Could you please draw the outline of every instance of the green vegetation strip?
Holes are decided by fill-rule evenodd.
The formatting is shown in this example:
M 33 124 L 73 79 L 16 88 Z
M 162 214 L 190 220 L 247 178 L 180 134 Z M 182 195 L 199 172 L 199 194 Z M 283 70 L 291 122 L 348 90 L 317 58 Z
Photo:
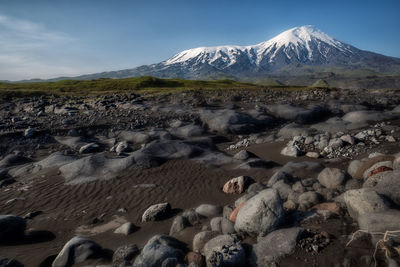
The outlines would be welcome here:
M 0 97 L 24 97 L 29 96 L 52 95 L 80 96 L 91 95 L 97 95 L 115 93 L 127 93 L 132 92 L 140 94 L 157 94 L 174 93 L 191 90 L 211 90 L 234 89 L 244 89 L 248 90 L 255 89 L 265 89 L 273 88 L 278 89 L 303 90 L 307 87 L 286 86 L 278 85 L 272 86 L 268 86 L 239 82 L 227 79 L 223 80 L 210 81 L 200 80 L 166 79 L 162 79 L 149 76 L 121 79 L 107 79 L 85 80 L 64 80 L 53 82 L 0 82 Z

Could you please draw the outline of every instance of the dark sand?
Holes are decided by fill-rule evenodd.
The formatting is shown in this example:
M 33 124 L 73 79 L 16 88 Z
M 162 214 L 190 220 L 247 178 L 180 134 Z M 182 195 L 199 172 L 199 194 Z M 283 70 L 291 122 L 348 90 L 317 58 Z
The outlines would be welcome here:
M 205 203 L 221 205 L 232 204 L 240 196 L 224 194 L 221 189 L 225 182 L 231 178 L 242 175 L 247 175 L 261 182 L 267 182 L 274 169 L 266 170 L 241 170 L 225 168 L 214 168 L 189 160 L 171 160 L 157 168 L 135 170 L 122 174 L 118 178 L 106 181 L 99 181 L 73 186 L 64 185 L 64 179 L 58 175 L 58 169 L 37 173 L 1 190 L 0 199 L 0 214 L 13 214 L 22 216 L 31 211 L 39 211 L 44 212 L 32 220 L 28 220 L 28 229 L 34 236 L 22 244 L 7 244 L 0 247 L 0 255 L 17 259 L 27 266 L 38 266 L 47 259 L 52 259 L 62 248 L 67 241 L 77 234 L 88 236 L 104 248 L 114 250 L 120 246 L 133 243 L 142 248 L 149 238 L 156 234 L 168 234 L 173 218 L 155 222 L 141 223 L 141 215 L 150 205 L 162 202 L 169 202 L 176 213 Z M 372 255 L 373 247 L 364 240 L 354 242 L 349 250 L 344 248 L 348 236 L 358 228 L 349 218 L 338 218 L 327 222 L 317 222 L 303 226 L 312 229 L 328 231 L 332 236 L 333 242 L 320 253 L 313 255 L 300 248 L 292 255 L 284 259 L 280 266 L 335 266 L 335 263 L 342 263 L 345 256 L 356 259 L 350 266 L 366 266 L 360 263 L 359 256 L 367 254 Z M 279 153 L 286 142 L 274 142 L 250 146 L 247 149 L 265 160 L 271 160 L 281 165 L 291 161 L 319 161 L 330 167 L 346 166 L 347 160 L 327 164 L 323 159 L 311 159 L 304 157 L 295 158 L 283 156 Z M 129 236 L 114 234 L 114 228 L 127 220 L 138 226 L 138 230 Z M 202 227 L 188 227 L 176 237 L 188 244 L 191 249 L 193 237 Z M 6 201 L 13 198 L 26 198 L 11 204 L 5 204 Z M 91 225 L 94 219 L 103 215 L 103 222 Z M 141 184 L 157 184 L 152 188 L 134 187 Z M 91 263 L 110 263 L 103 260 L 96 260 Z M 127 213 L 117 211 L 121 208 L 125 208 Z M 81 231 L 83 228 L 90 231 Z M 26 191 L 20 190 L 27 187 Z M 250 243 L 255 241 L 250 239 Z

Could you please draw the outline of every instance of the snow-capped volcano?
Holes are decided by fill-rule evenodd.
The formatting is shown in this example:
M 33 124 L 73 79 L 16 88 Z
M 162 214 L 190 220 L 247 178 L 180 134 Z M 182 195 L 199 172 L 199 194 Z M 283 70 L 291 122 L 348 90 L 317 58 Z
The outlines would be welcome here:
M 146 65 L 131 69 L 88 75 L 77 77 L 83 79 L 106 78 L 122 78 L 149 75 L 162 78 L 211 79 L 230 78 L 251 81 L 255 81 L 270 77 L 276 77 L 280 80 L 286 82 L 295 77 L 304 76 L 303 83 L 316 79 L 315 73 L 323 73 L 332 80 L 337 80 L 336 72 L 340 75 L 356 75 L 373 76 L 377 74 L 400 74 L 400 59 L 390 57 L 362 50 L 340 41 L 312 26 L 307 25 L 293 28 L 283 32 L 271 39 L 254 45 L 244 46 L 231 45 L 227 46 L 203 47 L 185 50 L 162 62 L 150 65 Z M 299 78 L 294 78 L 295 82 L 299 82 Z
M 321 57 L 327 57 L 329 53 L 333 50 L 339 51 L 343 53 L 352 53 L 352 47 L 335 39 L 313 26 L 309 25 L 308 26 L 296 27 L 288 30 L 265 42 L 255 45 L 254 48 L 257 52 L 257 62 L 261 62 L 266 56 L 271 63 L 280 51 L 282 51 L 288 59 L 292 59 L 294 53 L 295 58 L 298 60 L 302 60 L 306 59 L 311 60 Z
M 321 64 L 329 62 L 331 54 L 343 53 L 349 56 L 355 52 L 353 47 L 337 40 L 316 28 L 309 25 L 308 26 L 296 27 L 288 30 L 267 41 L 255 45 L 247 46 L 231 46 L 201 47 L 183 51 L 162 63 L 166 66 L 177 64 L 191 65 L 206 64 L 222 69 L 227 68 L 237 63 L 243 63 L 245 61 L 254 66 L 264 66 L 268 64 L 272 64 L 283 60 L 287 63 L 294 62 L 315 62 Z

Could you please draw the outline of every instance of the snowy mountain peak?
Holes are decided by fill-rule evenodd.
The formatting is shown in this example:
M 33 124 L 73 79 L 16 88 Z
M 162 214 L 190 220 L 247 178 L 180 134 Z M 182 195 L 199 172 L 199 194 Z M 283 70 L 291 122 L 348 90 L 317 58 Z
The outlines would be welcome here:
M 348 45 L 337 40 L 313 26 L 311 25 L 305 25 L 307 26 L 296 27 L 283 32 L 282 33 L 267 41 L 259 44 L 255 46 L 257 51 L 257 64 L 266 57 L 269 58 L 268 62 L 273 62 L 275 57 L 277 56 L 279 52 L 283 52 L 289 60 L 294 57 L 298 60 L 302 61 L 306 59 L 311 60 L 316 57 L 320 57 L 321 56 L 326 57 L 328 53 L 334 49 L 343 52 L 351 52 L 351 47 Z
M 310 42 L 324 42 L 324 43 L 332 46 L 341 50 L 344 48 L 344 43 L 341 42 L 333 38 L 327 34 L 311 25 L 305 25 L 307 26 L 296 27 L 283 32 L 271 39 L 258 45 L 258 46 L 262 46 L 266 47 L 275 44 L 280 47 L 283 46 L 289 46 L 290 44 L 295 45 L 306 45 Z
M 307 26 L 296 27 L 283 32 L 265 43 L 276 43 L 280 45 L 285 45 L 294 44 L 296 45 L 301 44 L 305 44 L 314 40 L 322 41 L 330 45 L 336 46 L 340 44 L 340 42 L 318 29 L 311 25 L 305 25 Z
M 200 65 L 208 64 L 221 70 L 232 66 L 236 64 L 245 62 L 256 67 L 267 64 L 273 64 L 277 62 L 283 62 L 288 63 L 293 62 L 300 63 L 311 62 L 323 64 L 329 61 L 333 54 L 339 52 L 349 54 L 353 54 L 353 48 L 350 46 L 337 40 L 313 26 L 308 25 L 297 27 L 287 30 L 267 41 L 255 45 L 247 46 L 230 46 L 202 47 L 186 50 L 161 63 L 166 66 L 178 64 L 194 67 Z

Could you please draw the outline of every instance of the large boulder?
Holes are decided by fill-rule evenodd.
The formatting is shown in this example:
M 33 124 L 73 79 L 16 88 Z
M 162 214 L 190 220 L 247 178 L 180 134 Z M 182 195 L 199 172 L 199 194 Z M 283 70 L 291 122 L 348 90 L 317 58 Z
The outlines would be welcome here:
M 336 114 L 347 113 L 353 111 L 362 110 L 366 110 L 367 108 L 366 106 L 358 104 L 350 104 L 344 103 L 339 100 L 335 100 L 330 100 L 327 104 L 328 108 L 330 109 L 332 113 Z
M 346 181 L 345 186 L 345 190 L 348 191 L 346 190 L 358 189 L 362 187 L 362 181 L 358 179 L 350 179 Z
M 372 121 L 380 121 L 388 119 L 392 118 L 391 117 L 390 113 L 386 113 L 375 111 L 369 111 L 363 110 L 361 111 L 353 111 L 348 113 L 342 117 L 343 120 L 348 122 L 355 123 L 360 123 Z
M 110 159 L 103 156 L 97 155 L 93 155 L 91 156 L 85 157 L 62 166 L 59 169 L 65 179 L 67 184 L 77 184 L 89 182 L 97 180 L 104 180 L 113 178 L 117 176 L 119 172 L 127 169 L 135 164 L 135 160 L 132 156 L 124 158 L 120 158 Z
M 210 240 L 215 237 L 219 235 L 221 233 L 214 231 L 203 231 L 196 234 L 193 239 L 193 251 L 198 252 L 202 252 L 203 250 L 204 245 Z
M 356 140 L 355 137 L 352 136 L 348 134 L 346 134 L 340 137 L 340 139 L 344 142 L 351 145 L 355 145 L 356 144 Z
M 320 172 L 325 167 L 321 163 L 308 161 L 304 161 L 302 162 L 290 162 L 286 163 L 283 167 L 276 171 L 273 176 L 269 180 L 267 185 L 271 187 L 272 185 L 280 180 L 284 180 L 286 182 L 293 182 L 295 177 L 306 178 L 314 175 Z
M 161 203 L 150 206 L 143 214 L 142 217 L 142 222 L 154 221 L 162 219 L 166 216 L 167 216 L 170 211 L 171 211 L 171 207 L 169 203 Z
M 171 129 L 170 132 L 174 135 L 182 138 L 186 138 L 196 136 L 200 136 L 204 133 L 204 129 L 200 126 L 196 125 L 189 124 L 191 125 L 187 125 Z
M 143 132 L 124 131 L 121 131 L 118 136 L 122 139 L 126 141 L 131 142 L 135 144 L 141 144 L 148 143 L 151 139 L 151 137 L 147 134 Z
M 320 163 L 318 162 L 307 161 L 303 161 L 301 162 L 289 162 L 284 165 L 279 171 L 282 171 L 292 175 L 298 177 L 308 176 L 320 171 L 325 167 Z
M 0 243 L 17 241 L 23 237 L 25 232 L 26 226 L 26 222 L 23 218 L 13 215 L 0 215 Z
M 267 236 L 259 238 L 257 243 L 253 246 L 253 250 L 250 257 L 250 262 L 252 266 L 269 266 L 278 261 L 283 257 L 292 253 L 293 253 L 299 240 L 300 240 L 303 233 L 304 229 L 297 227 L 282 229 L 271 232 Z
M 249 199 L 256 195 L 259 192 L 265 189 L 264 187 L 263 189 L 256 192 L 254 192 L 248 193 L 242 196 L 235 201 L 234 206 L 237 207 L 244 203 L 245 202 Z
M 326 168 L 320 172 L 318 176 L 318 180 L 320 184 L 330 189 L 336 189 L 343 184 L 346 178 L 346 173 L 343 171 L 339 169 L 335 168 Z
M 340 132 L 347 132 L 350 123 L 348 122 L 346 122 L 341 119 L 337 117 L 334 117 L 329 119 L 324 122 L 322 122 L 315 124 L 311 125 L 311 128 L 318 131 L 323 132 L 333 133 Z
M 176 216 L 174 219 L 170 229 L 169 235 L 171 236 L 181 231 L 188 226 L 189 226 L 189 223 L 185 216 Z
M 355 178 L 355 176 L 359 169 L 363 164 L 363 162 L 359 160 L 355 160 L 351 161 L 348 167 L 347 171 L 348 173 L 351 177 Z
M 384 233 L 387 231 L 398 231 L 400 228 L 400 211 L 398 210 L 390 209 L 388 210 L 361 214 L 358 219 L 358 223 L 361 230 L 365 230 L 371 232 L 380 232 Z
M 213 231 L 220 232 L 224 234 L 231 234 L 235 232 L 234 225 L 235 224 L 226 218 L 222 217 L 214 217 L 210 222 L 211 230 Z
M 228 266 L 244 266 L 246 263 L 246 256 L 244 248 L 240 244 L 236 239 L 229 235 L 220 235 L 208 241 L 205 245 L 203 250 L 206 260 L 207 267 Z
M 264 127 L 271 125 L 275 120 L 273 117 L 260 110 L 249 110 L 245 112 L 239 112 L 229 109 L 222 109 L 220 110 L 208 110 L 200 112 L 200 116 L 203 122 L 207 124 L 211 130 L 216 131 L 222 133 L 248 133 L 257 129 L 257 128 Z
M 71 163 L 76 160 L 77 160 L 77 157 L 73 156 L 67 156 L 62 154 L 62 152 L 56 152 L 37 162 L 26 164 L 20 167 L 16 167 L 12 169 L 9 170 L 8 174 L 13 177 L 20 177 L 24 176 L 28 174 L 33 174 L 38 172 L 43 169 L 60 167 L 67 164 Z
M 374 190 L 378 193 L 387 197 L 391 200 L 397 205 L 400 206 L 400 170 L 396 170 L 394 171 L 390 171 L 382 173 L 381 172 L 381 177 L 374 188 Z
M 298 198 L 299 209 L 302 210 L 307 210 L 313 206 L 321 202 L 321 196 L 317 193 L 313 191 L 307 191 L 309 192 L 302 193 Z
M 100 146 L 96 143 L 89 143 L 84 145 L 79 148 L 79 153 L 82 154 L 86 154 L 98 151 L 98 150 Z
M 287 200 L 289 195 L 293 193 L 292 187 L 288 184 L 286 183 L 282 180 L 280 180 L 271 187 L 275 189 L 278 191 L 280 198 L 284 201 L 286 201 Z
M 295 136 L 308 136 L 314 133 L 316 131 L 315 130 L 308 128 L 306 128 L 298 124 L 294 123 L 290 123 L 281 128 L 278 132 L 278 136 L 285 138 L 285 139 L 292 138 Z
M 137 228 L 133 223 L 129 222 L 123 224 L 116 229 L 115 229 L 114 233 L 119 234 L 129 235 L 130 234 L 134 232 Z
M 191 143 L 178 140 L 156 140 L 147 144 L 140 150 L 135 153 L 141 153 L 153 158 L 158 158 L 166 160 L 170 159 L 189 158 L 199 155 L 204 151 L 201 148 Z
M 222 212 L 222 208 L 223 207 L 210 204 L 202 204 L 195 209 L 196 212 L 202 216 L 209 217 L 214 217 L 220 215 Z
M 384 161 L 378 162 L 371 166 L 371 167 L 364 171 L 363 175 L 363 179 L 366 179 L 376 174 L 393 170 L 393 161 L 389 160 L 391 161 Z
M 129 145 L 127 141 L 122 141 L 118 143 L 113 146 L 110 150 L 111 152 L 115 152 L 119 155 L 130 150 L 130 149 Z
M 35 166 L 39 166 L 41 168 L 39 169 L 44 169 L 54 167 L 59 167 L 67 164 L 72 162 L 77 159 L 75 156 L 65 155 L 62 154 L 62 152 L 57 152 L 53 153 L 46 158 L 34 164 Z
M 358 169 L 356 173 L 354 174 L 354 178 L 361 179 L 365 178 L 363 177 L 365 172 L 376 164 L 382 162 L 393 161 L 395 157 L 386 155 L 381 155 L 374 153 L 375 154 L 369 154 L 373 156 L 368 158 L 368 159 L 363 160 L 361 165 Z
M 237 112 L 233 110 L 224 109 L 222 110 L 212 110 L 214 111 L 204 110 L 200 111 L 200 117 L 204 124 L 206 124 L 210 130 L 215 132 L 222 133 L 247 133 L 254 129 L 260 122 L 248 114 L 242 113 Z M 272 117 L 271 120 L 272 123 Z
M 134 244 L 130 244 L 132 245 L 125 245 L 117 248 L 114 253 L 112 258 L 113 262 L 118 262 L 131 261 L 140 251 L 136 245 Z
M 291 141 L 281 150 L 280 154 L 286 156 L 293 157 L 297 157 L 302 155 L 302 152 L 296 144 L 292 141 Z
M 256 182 L 252 184 L 247 188 L 246 192 L 249 193 L 255 193 L 263 190 L 267 188 L 268 187 L 264 184 L 259 182 Z
M 227 181 L 223 187 L 223 192 L 229 194 L 239 194 L 243 193 L 247 186 L 251 183 L 252 179 L 250 177 L 244 176 L 240 176 L 230 179 L 228 182 Z
M 182 213 L 182 217 L 183 217 L 187 220 L 189 224 L 193 226 L 197 225 L 201 223 L 201 221 L 204 217 L 198 213 L 194 210 L 192 209 L 188 209 L 190 210 L 187 210 Z
M 88 259 L 99 258 L 101 255 L 102 250 L 100 246 L 94 242 L 86 238 L 76 236 L 78 237 L 73 238 L 65 244 L 63 248 L 52 263 L 52 267 L 61 267 L 70 266 L 84 261 Z
M 268 181 L 267 186 L 272 187 L 274 184 L 279 182 L 282 181 L 286 183 L 290 183 L 295 181 L 295 177 L 288 173 L 280 169 L 276 172 L 272 176 Z
M 188 264 L 188 266 L 193 267 L 205 267 L 205 260 L 204 256 L 199 253 L 194 252 L 190 252 L 185 256 L 185 260 Z
M 344 146 L 344 143 L 342 139 L 338 138 L 333 138 L 331 139 L 330 139 L 329 143 L 329 147 L 331 147 L 333 149 L 338 149 Z
M 319 106 L 315 106 L 311 109 L 307 109 L 300 107 L 293 106 L 289 104 L 275 104 L 267 106 L 267 110 L 279 118 L 300 123 L 309 123 L 320 120 L 322 118 L 326 115 L 326 110 Z
M 283 220 L 285 214 L 282 201 L 276 189 L 265 189 L 253 197 L 246 201 L 242 207 L 238 212 L 235 224 L 235 230 L 238 232 L 245 233 L 254 236 L 261 234 L 264 235 L 276 229 Z
M 389 209 L 386 202 L 381 196 L 376 193 L 376 191 L 370 188 L 364 188 L 360 189 L 350 190 L 344 193 L 344 200 L 346 204 L 349 213 L 352 218 L 356 220 L 358 219 L 360 215 L 368 213 L 373 213 L 378 212 L 385 211 Z
M 233 156 L 234 159 L 241 160 L 246 160 L 250 158 L 257 157 L 257 156 L 250 152 L 246 150 L 242 150 L 238 152 Z
M 141 252 L 137 257 L 134 262 L 133 266 L 138 267 L 153 267 L 164 266 L 163 263 L 166 264 L 170 259 L 174 259 L 178 263 L 183 263 L 185 245 L 179 241 L 171 237 L 163 235 L 156 235 L 149 240 L 143 248 Z

